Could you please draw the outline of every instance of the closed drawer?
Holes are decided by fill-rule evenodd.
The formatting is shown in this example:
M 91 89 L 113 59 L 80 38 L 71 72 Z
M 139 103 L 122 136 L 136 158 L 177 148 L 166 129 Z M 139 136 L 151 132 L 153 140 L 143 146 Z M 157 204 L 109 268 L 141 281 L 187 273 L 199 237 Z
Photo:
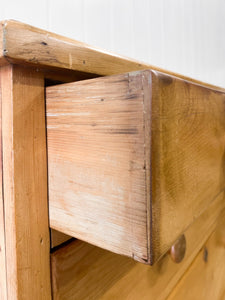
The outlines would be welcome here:
M 168 75 L 156 71 L 146 70 L 48 87 L 46 93 L 48 154 L 50 227 L 111 251 L 128 256 L 148 264 L 153 264 L 168 250 L 177 238 L 187 229 L 189 225 L 205 211 L 218 195 L 223 193 L 225 182 L 224 171 L 225 124 L 224 111 L 225 97 L 223 93 Z
M 168 300 L 178 300 L 182 299 L 189 300 L 209 300 L 213 299 L 217 300 L 221 300 L 225 299 L 225 253 L 225 214 L 223 214 L 220 219 L 220 221 L 216 229 L 207 241 L 191 265 L 177 285 L 171 294 Z
M 53 300 L 113 299 L 121 300 L 128 299 L 150 299 L 165 300 L 169 296 L 170 300 L 180 299 L 185 300 L 189 299 L 204 300 L 208 299 L 219 300 L 224 298 L 217 297 L 224 292 L 224 261 L 225 249 L 222 243 L 225 237 L 224 233 L 225 226 L 224 219 L 225 215 L 224 204 L 224 198 L 221 194 L 214 202 L 185 232 L 187 248 L 185 256 L 183 260 L 180 264 L 175 264 L 167 253 L 165 254 L 160 261 L 153 266 L 149 266 L 136 262 L 129 258 L 115 254 L 84 242 L 76 240 L 57 250 L 51 255 Z M 204 297 L 206 294 L 211 297 Z M 221 223 L 220 228 L 217 223 Z M 208 254 L 204 254 L 206 250 Z M 218 261 L 214 258 L 218 257 Z

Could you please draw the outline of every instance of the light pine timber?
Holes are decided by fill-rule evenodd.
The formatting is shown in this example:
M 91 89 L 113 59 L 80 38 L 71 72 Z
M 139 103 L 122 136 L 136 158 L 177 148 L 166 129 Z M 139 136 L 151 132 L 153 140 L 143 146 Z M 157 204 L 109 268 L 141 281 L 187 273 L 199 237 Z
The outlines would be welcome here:
M 153 264 L 167 251 L 175 241 L 224 189 L 225 183 L 224 173 L 225 125 L 224 110 L 225 94 L 159 72 L 147 70 L 49 87 L 46 92 L 49 186 L 50 227 L 117 253 L 123 254 L 145 263 Z
M 152 214 L 152 245 L 155 258 L 159 257 L 168 250 L 172 243 L 204 210 L 220 193 L 224 192 L 225 184 L 224 162 L 225 144 L 225 120 L 224 116 L 225 94 L 181 79 L 157 72 L 152 71 L 152 114 L 151 133 L 152 137 L 151 148 L 151 164 L 152 192 L 151 196 Z
M 150 261 L 149 229 L 146 220 L 150 219 L 147 204 L 146 182 L 149 169 L 149 163 L 145 161 L 144 141 L 147 134 L 143 129 L 148 123 L 150 103 L 144 102 L 149 93 L 146 88 L 146 96 L 141 88 L 143 79 L 144 84 L 148 84 L 148 77 L 140 74 L 138 85 L 128 81 L 128 75 L 120 75 L 103 79 L 99 82 L 84 81 L 79 85 L 75 98 L 73 89 L 68 86 L 61 92 L 56 94 L 62 96 L 64 100 L 55 98 L 54 88 L 48 88 L 46 92 L 48 143 L 48 159 L 50 219 L 50 226 L 55 229 L 98 245 L 121 254 L 129 255 L 139 260 Z M 146 151 L 149 150 L 149 137 L 146 141 Z M 86 88 L 89 92 L 85 101 L 84 97 Z M 55 106 L 56 101 L 60 106 Z
M 155 66 L 141 62 L 125 57 L 105 51 L 78 41 L 71 39 L 19 22 L 12 20 L 6 20 L 1 22 L 0 31 L 0 63 L 4 64 L 8 62 L 15 63 L 27 64 L 35 66 L 39 68 L 53 69 L 58 68 L 64 71 L 71 70 L 75 72 L 82 72 L 100 75 L 109 75 L 145 69 L 152 69 L 176 76 L 186 80 L 214 88 L 214 89 L 224 91 L 224 88 L 216 87 L 212 85 L 187 77 L 183 75 L 164 70 Z
M 220 222 L 214 233 L 210 237 L 197 256 L 190 267 L 186 272 L 173 291 L 168 299 L 169 300 L 178 300 L 182 299 L 189 300 L 221 300 L 225 299 L 225 244 L 223 243 L 225 235 L 225 213 L 223 213 L 220 218 Z
M 210 235 L 214 230 L 218 223 L 218 219 L 222 211 L 225 208 L 224 195 L 222 192 L 195 222 L 187 229 L 185 233 L 187 244 L 186 253 L 183 261 L 179 264 L 175 264 L 171 259 L 169 254 L 164 255 L 161 260 L 151 267 L 136 262 L 129 258 L 119 255 L 110 252 L 78 240 L 73 242 L 51 254 L 53 299 L 58 300 L 107 299 L 116 299 L 120 300 L 129 299 L 153 299 L 162 300 L 166 299 L 190 265 Z M 194 285 L 198 284 L 197 277 Z M 179 299 L 186 299 L 184 296 Z M 191 285 L 188 289 L 192 288 Z
M 36 299 L 51 299 L 50 276 L 50 251 L 47 194 L 47 173 L 46 150 L 45 117 L 44 77 L 36 71 L 16 66 L 9 65 L 1 69 L 2 116 L 2 134 L 3 168 L 4 211 L 5 225 L 7 277 L 7 291 L 8 299 L 12 300 L 21 299 L 25 300 Z
M 4 213 L 3 195 L 2 190 L 3 182 L 2 173 L 2 132 L 1 128 L 2 122 L 2 117 L 1 112 L 2 114 L 1 105 L 2 101 L 1 96 L 1 68 L 0 70 L 0 299 L 2 300 L 6 300 L 7 298 L 6 274 L 6 267 L 5 246 L 5 234 Z
M 33 27 L 23 23 L 11 20 L 6 20 L 1 22 L 0 31 L 0 65 L 8 64 L 8 62 L 32 65 L 36 67 L 49 78 L 56 80 L 65 81 L 65 73 L 67 77 L 66 81 L 72 81 L 72 77 L 75 80 L 92 76 L 108 75 L 141 69 L 151 68 L 157 70 L 164 71 L 159 68 L 108 52 L 74 40 Z M 217 90 L 224 91 L 223 88 L 213 86 L 185 76 L 166 71 L 169 74 L 178 76 L 181 78 L 207 86 Z M 64 73 L 60 75 L 60 70 Z M 55 70 L 59 75 L 55 75 Z

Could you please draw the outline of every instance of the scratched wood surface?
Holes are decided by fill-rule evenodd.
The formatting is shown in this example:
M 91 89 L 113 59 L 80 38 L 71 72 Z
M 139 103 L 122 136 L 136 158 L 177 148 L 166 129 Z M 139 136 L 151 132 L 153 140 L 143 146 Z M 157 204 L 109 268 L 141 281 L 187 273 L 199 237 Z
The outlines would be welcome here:
M 151 68 L 157 71 L 165 72 L 171 75 L 178 76 L 181 78 L 223 91 L 223 88 L 213 86 L 191 78 L 165 70 L 155 66 L 141 62 L 116 54 L 111 53 L 72 39 L 67 38 L 23 23 L 11 20 L 6 20 L 1 22 L 0 31 L 0 64 L 4 64 L 9 62 L 14 63 L 19 63 L 32 65 L 38 67 L 44 67 L 48 69 L 55 68 L 59 68 L 62 70 L 73 70 L 76 74 L 79 70 L 80 72 L 91 73 L 101 75 L 109 75 L 132 71 L 147 69 Z
M 49 87 L 46 91 L 48 140 L 49 184 L 50 226 L 55 229 L 113 251 L 130 256 L 150 263 L 150 254 L 149 241 L 150 237 L 148 220 L 150 220 L 149 201 L 146 186 L 150 186 L 149 175 L 149 160 L 144 158 L 149 149 L 149 131 L 144 129 L 149 126 L 150 106 L 149 89 L 143 90 L 143 86 L 148 85 L 148 71 L 144 73 L 138 73 L 114 76 L 91 81 L 76 82 L 76 93 L 73 86 L 63 85 L 63 90 L 59 91 L 54 87 Z
M 179 264 L 175 264 L 167 253 L 163 258 L 152 267 L 144 265 L 126 257 L 112 253 L 81 241 L 77 240 L 66 246 L 59 249 L 51 254 L 53 299 L 55 300 L 110 299 L 153 299 L 162 300 L 166 299 L 178 282 L 181 277 L 186 271 L 206 241 L 217 225 L 221 211 L 225 209 L 224 195 L 220 194 L 200 217 L 194 221 L 185 233 L 187 244 L 186 253 L 183 261 Z M 198 285 L 197 277 L 194 285 Z M 177 299 L 186 299 L 184 296 Z
M 155 71 L 140 71 L 122 75 L 118 75 L 50 87 L 46 91 L 49 185 L 50 225 L 57 230 L 118 253 L 127 255 L 147 263 L 154 263 L 170 248 L 173 243 L 186 229 L 210 204 L 224 189 L 225 182 L 224 173 L 225 123 L 224 112 L 225 94 Z

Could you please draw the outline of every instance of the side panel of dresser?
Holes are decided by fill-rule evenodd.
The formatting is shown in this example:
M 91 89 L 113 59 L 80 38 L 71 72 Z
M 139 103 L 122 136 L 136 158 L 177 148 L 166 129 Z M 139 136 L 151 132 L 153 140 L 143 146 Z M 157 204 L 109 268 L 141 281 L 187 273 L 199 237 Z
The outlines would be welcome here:
M 149 191 L 150 185 L 148 173 L 150 169 L 149 164 L 150 155 L 146 155 L 150 149 L 149 144 L 149 128 L 150 111 L 149 82 L 150 71 L 145 73 L 123 74 L 47 88 L 46 94 L 47 110 L 47 121 L 49 186 L 50 226 L 65 233 L 118 253 L 133 257 L 138 260 L 149 262 L 149 228 L 148 219 L 150 222 L 149 209 Z M 147 86 L 144 92 L 143 86 Z

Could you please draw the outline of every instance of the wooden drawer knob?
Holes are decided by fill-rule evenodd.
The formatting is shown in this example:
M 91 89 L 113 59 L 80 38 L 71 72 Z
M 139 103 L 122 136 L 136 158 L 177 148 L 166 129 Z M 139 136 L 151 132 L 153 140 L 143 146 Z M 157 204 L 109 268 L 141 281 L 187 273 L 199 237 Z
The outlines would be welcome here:
M 185 235 L 181 235 L 179 239 L 173 244 L 170 250 L 170 254 L 172 259 L 175 263 L 180 263 L 183 259 L 185 255 L 186 249 L 186 240 Z

